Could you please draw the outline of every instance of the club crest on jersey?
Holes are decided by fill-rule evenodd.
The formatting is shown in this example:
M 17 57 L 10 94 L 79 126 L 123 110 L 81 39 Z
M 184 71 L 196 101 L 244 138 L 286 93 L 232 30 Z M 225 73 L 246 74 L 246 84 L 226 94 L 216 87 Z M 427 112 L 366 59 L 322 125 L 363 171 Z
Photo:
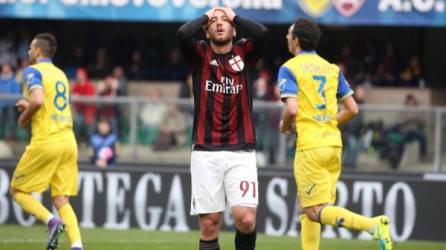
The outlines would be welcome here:
M 333 4 L 339 13 L 345 17 L 350 17 L 352 16 L 361 8 L 365 1 L 363 0 L 333 0 Z
M 326 13 L 326 12 L 331 6 L 331 1 L 329 0 L 297 0 L 298 3 L 303 11 L 307 14 L 315 18 L 319 17 Z
M 239 72 L 243 70 L 244 68 L 244 63 L 242 59 L 239 55 L 237 55 L 229 60 L 229 63 L 231 67 L 234 71 Z

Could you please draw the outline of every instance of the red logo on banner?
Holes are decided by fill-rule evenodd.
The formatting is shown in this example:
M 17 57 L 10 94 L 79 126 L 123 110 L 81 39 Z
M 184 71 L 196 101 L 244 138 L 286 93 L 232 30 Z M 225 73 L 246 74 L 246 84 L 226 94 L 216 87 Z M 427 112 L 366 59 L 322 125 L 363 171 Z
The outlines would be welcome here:
M 364 4 L 364 0 L 333 0 L 333 4 L 340 14 L 346 17 L 350 17 L 354 15 L 362 6 Z

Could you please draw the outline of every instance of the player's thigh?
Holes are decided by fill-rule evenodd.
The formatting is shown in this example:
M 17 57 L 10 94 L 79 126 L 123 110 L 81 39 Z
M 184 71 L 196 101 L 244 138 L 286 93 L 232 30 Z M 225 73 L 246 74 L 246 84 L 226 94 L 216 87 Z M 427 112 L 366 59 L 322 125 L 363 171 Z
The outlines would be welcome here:
M 62 195 L 67 196 L 74 196 L 77 194 L 78 176 L 78 167 L 77 163 L 78 153 L 77 144 L 74 139 L 66 139 L 61 143 L 60 147 L 63 148 L 63 152 L 60 156 L 60 162 L 55 171 L 53 177 L 51 181 L 51 190 L 52 196 Z
M 224 180 L 226 192 L 226 196 L 230 207 L 238 206 L 245 207 L 257 207 L 258 203 L 258 180 L 256 162 L 256 156 L 255 151 L 237 151 L 235 152 L 226 152 L 227 169 Z
M 294 170 L 297 186 L 299 199 L 302 207 L 307 207 L 320 204 L 331 202 L 332 199 L 331 192 L 332 181 L 330 173 L 327 168 L 328 160 L 331 157 L 326 155 L 328 153 L 325 148 L 314 148 L 312 149 L 297 151 L 296 156 Z
M 191 155 L 191 184 L 192 188 L 191 205 L 191 215 L 222 212 L 225 208 L 225 196 L 223 183 L 224 177 L 224 162 L 220 152 L 198 151 L 193 151 Z
M 11 183 L 12 188 L 25 192 L 43 192 L 48 188 L 49 184 L 59 162 L 60 148 L 51 144 L 44 144 L 36 145 L 32 144 L 27 147 L 18 164 L 14 172 Z
M 339 179 L 342 169 L 342 148 L 340 147 L 332 147 L 331 149 L 332 151 L 331 153 L 332 157 L 328 160 L 330 161 L 328 165 L 330 167 L 328 168 L 330 175 L 331 183 L 330 190 L 330 194 L 331 198 L 330 203 L 335 203 L 336 199 L 336 193 L 337 183 Z

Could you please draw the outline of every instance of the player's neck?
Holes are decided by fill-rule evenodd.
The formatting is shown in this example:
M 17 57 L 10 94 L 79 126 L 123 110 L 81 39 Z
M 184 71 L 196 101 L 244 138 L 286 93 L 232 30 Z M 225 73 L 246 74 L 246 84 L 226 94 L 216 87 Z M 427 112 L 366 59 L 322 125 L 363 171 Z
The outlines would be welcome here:
M 45 56 L 38 56 L 36 60 L 37 64 L 39 62 L 50 60 L 50 58 Z
M 232 46 L 232 41 L 224 45 L 218 45 L 214 43 L 211 40 L 211 46 L 214 52 L 218 54 L 224 54 L 228 53 L 232 50 L 233 44 Z
M 302 51 L 300 47 L 297 47 L 294 52 L 294 56 L 296 56 Z

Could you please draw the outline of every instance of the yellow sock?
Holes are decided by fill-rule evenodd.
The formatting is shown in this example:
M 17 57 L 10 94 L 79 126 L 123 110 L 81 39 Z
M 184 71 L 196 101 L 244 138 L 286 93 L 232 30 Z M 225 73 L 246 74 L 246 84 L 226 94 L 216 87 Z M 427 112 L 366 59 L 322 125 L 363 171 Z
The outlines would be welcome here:
M 45 224 L 47 224 L 49 220 L 49 219 L 54 216 L 48 211 L 48 209 L 43 206 L 43 204 L 30 194 L 29 193 L 17 192 L 14 196 L 15 201 L 22 207 L 22 209 L 36 217 L 38 220 Z
M 334 226 L 343 227 L 350 229 L 370 232 L 373 233 L 375 223 L 373 219 L 368 217 L 363 216 L 352 212 L 344 208 L 335 206 L 325 206 L 320 212 L 320 221 L 322 224 L 326 224 Z
M 319 250 L 320 240 L 321 228 L 321 224 L 317 222 L 312 221 L 308 218 L 307 214 L 304 213 L 300 215 L 301 225 L 301 240 L 302 250 Z
M 67 234 L 71 245 L 73 245 L 73 243 L 80 243 L 81 241 L 81 237 L 79 228 L 78 223 L 78 221 L 73 209 L 69 203 L 66 203 L 62 208 L 58 209 L 58 213 L 66 227 Z

